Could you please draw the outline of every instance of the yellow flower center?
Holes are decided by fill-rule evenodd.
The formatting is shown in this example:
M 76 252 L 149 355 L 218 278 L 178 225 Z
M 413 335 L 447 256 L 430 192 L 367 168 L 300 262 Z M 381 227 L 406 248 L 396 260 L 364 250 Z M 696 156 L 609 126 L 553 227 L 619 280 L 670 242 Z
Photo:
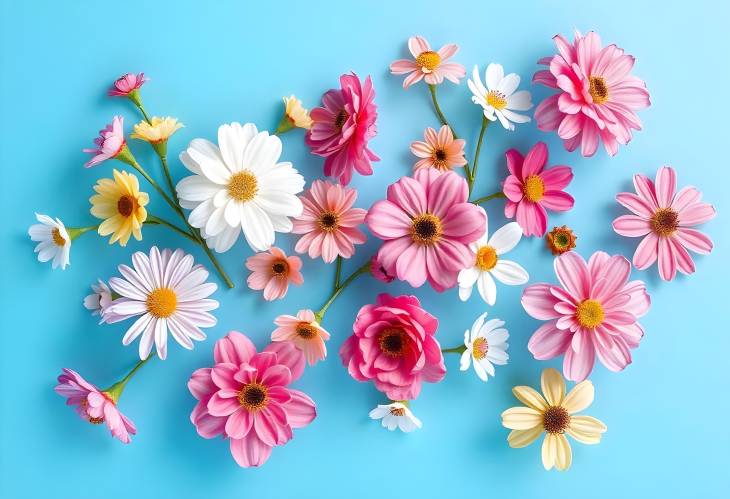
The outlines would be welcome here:
M 490 90 L 486 96 L 486 100 L 487 104 L 498 110 L 506 108 L 507 104 L 507 100 L 505 96 L 500 92 L 494 90 Z
M 51 232 L 52 241 L 56 246 L 61 247 L 65 246 L 66 242 L 64 238 L 61 234 L 59 229 L 58 228 L 54 228 Z
M 237 397 L 240 405 L 249 411 L 257 411 L 264 408 L 267 405 L 269 397 L 267 387 L 258 383 L 250 383 L 243 386 L 243 387 L 239 392 Z
M 650 223 L 653 231 L 658 235 L 662 237 L 666 237 L 671 235 L 676 231 L 679 226 L 679 217 L 677 212 L 669 208 L 661 208 L 656 211 L 650 220 Z
M 296 327 L 296 333 L 300 338 L 308 340 L 317 337 L 317 330 L 311 323 L 305 322 L 299 322 Z
M 378 338 L 379 346 L 382 352 L 391 357 L 399 357 L 403 355 L 406 342 L 405 334 L 401 328 L 385 328 L 380 334 Z
M 476 256 L 476 261 L 475 265 L 482 271 L 489 271 L 495 267 L 497 262 L 498 258 L 496 251 L 493 247 L 489 246 L 483 246 L 478 249 Z
M 431 156 L 433 167 L 439 170 L 444 171 L 448 169 L 447 154 L 444 149 L 439 148 L 434 150 Z
M 416 59 L 416 64 L 419 68 L 428 70 L 429 72 L 435 70 L 439 66 L 441 62 L 441 58 L 437 52 L 431 51 L 426 51 L 421 53 L 420 53 Z
M 401 407 L 392 407 L 390 410 L 390 414 L 397 417 L 401 417 L 405 415 L 405 409 Z
M 233 174 L 231 177 L 228 184 L 228 194 L 235 200 L 241 202 L 247 202 L 254 198 L 258 190 L 258 185 L 256 176 L 251 172 L 246 170 Z
M 117 210 L 121 216 L 128 217 L 134 213 L 138 206 L 137 198 L 125 194 L 118 199 L 117 206 Z
M 530 175 L 525 179 L 523 187 L 523 195 L 530 201 L 535 202 L 539 201 L 544 197 L 545 185 L 542 179 L 537 175 Z
M 487 339 L 482 337 L 478 337 L 473 341 L 472 348 L 472 355 L 475 360 L 481 360 L 485 358 L 487 354 L 488 350 L 488 343 Z
M 604 311 L 601 303 L 595 300 L 588 299 L 581 302 L 577 307 L 575 315 L 576 319 L 581 326 L 586 328 L 593 329 L 601 324 L 604 319 Z
M 597 76 L 591 76 L 589 80 L 589 91 L 592 97 L 593 102 L 597 104 L 602 104 L 608 100 L 609 92 L 604 78 Z
M 275 276 L 283 276 L 288 275 L 289 268 L 288 261 L 281 259 L 283 260 L 278 260 L 273 263 L 271 267 L 272 275 Z
M 339 226 L 339 216 L 334 212 L 323 212 L 320 216 L 318 222 L 319 227 L 324 231 L 329 232 L 335 231 Z
M 549 406 L 543 414 L 543 426 L 546 432 L 554 434 L 563 434 L 570 424 L 571 418 L 568 412 L 565 408 L 558 406 Z
M 177 305 L 177 298 L 176 294 L 172 289 L 164 287 L 155 289 L 147 296 L 146 305 L 149 313 L 158 318 L 166 318 L 171 316 L 176 311 Z
M 104 418 L 102 417 L 88 417 L 88 421 L 92 424 L 96 425 L 101 424 L 104 422 Z
M 439 241 L 442 235 L 442 224 L 440 218 L 432 214 L 426 213 L 416 217 L 412 220 L 411 235 L 413 241 L 419 244 L 426 245 L 432 245 Z

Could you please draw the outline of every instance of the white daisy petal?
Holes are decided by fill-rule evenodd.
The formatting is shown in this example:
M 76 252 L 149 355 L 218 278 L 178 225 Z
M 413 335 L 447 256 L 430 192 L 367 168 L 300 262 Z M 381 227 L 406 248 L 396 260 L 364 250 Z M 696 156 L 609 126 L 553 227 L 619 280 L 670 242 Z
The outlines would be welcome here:
M 531 121 L 531 118 L 529 116 L 516 113 L 508 109 L 503 109 L 502 112 L 507 119 L 513 123 L 526 123 Z
M 488 376 L 486 371 L 484 367 L 480 361 L 476 361 L 473 363 L 474 369 L 477 375 L 481 380 L 486 382 L 488 380 Z
M 518 285 L 525 284 L 529 279 L 529 275 L 523 267 L 516 263 L 511 261 L 499 259 L 495 267 L 491 271 L 492 275 L 501 282 L 508 285 Z
M 496 89 L 498 91 L 505 96 L 509 96 L 513 94 L 519 85 L 520 81 L 520 76 L 514 73 L 510 73 L 503 78 Z
M 475 267 L 465 269 L 461 270 L 458 275 L 458 283 L 460 287 L 470 287 L 474 285 L 480 274 L 479 270 Z
M 496 302 L 496 294 L 497 294 L 495 282 L 489 272 L 483 272 L 477 281 L 477 285 L 479 293 L 482 298 L 488 305 L 493 306 Z
M 531 95 L 529 91 L 525 90 L 521 90 L 510 95 L 507 99 L 507 109 L 519 111 L 524 111 L 529 110 L 532 106 Z
M 504 74 L 503 66 L 499 64 L 494 63 L 490 63 L 486 70 L 486 84 L 488 90 L 499 90 Z
M 204 176 L 212 182 L 221 185 L 226 185 L 229 179 L 231 173 L 222 160 L 223 159 L 212 159 L 196 150 L 191 148 L 189 148 L 187 152 L 194 161 L 199 165 Z
M 510 222 L 498 229 L 489 239 L 487 244 L 495 249 L 497 255 L 502 255 L 512 250 L 519 242 L 522 236 L 522 230 L 517 222 Z
M 471 352 L 467 350 L 462 353 L 460 359 L 460 369 L 461 371 L 465 371 L 469 368 L 471 363 L 472 354 Z

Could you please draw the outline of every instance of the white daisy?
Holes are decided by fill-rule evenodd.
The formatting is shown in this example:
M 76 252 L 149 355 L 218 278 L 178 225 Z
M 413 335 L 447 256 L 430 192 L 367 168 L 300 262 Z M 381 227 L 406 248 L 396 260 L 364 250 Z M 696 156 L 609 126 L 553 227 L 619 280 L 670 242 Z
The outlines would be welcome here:
M 502 65 L 491 63 L 487 68 L 485 75 L 486 89 L 480 77 L 478 66 L 474 66 L 472 78 L 468 80 L 468 87 L 473 92 L 472 101 L 483 108 L 484 116 L 491 121 L 498 119 L 505 129 L 514 130 L 514 123 L 525 123 L 531 120 L 529 116 L 516 113 L 513 111 L 526 111 L 532 107 L 531 96 L 530 92 L 526 90 L 515 92 L 520 82 L 519 74 L 511 73 L 505 76 Z
M 92 289 L 93 293 L 85 297 L 83 303 L 85 308 L 92 311 L 92 316 L 101 316 L 101 323 L 105 322 L 104 316 L 104 312 L 113 301 L 113 292 L 105 282 L 99 279 L 97 284 L 92 284 Z
M 507 285 L 520 285 L 525 283 L 530 279 L 527 271 L 517 263 L 502 259 L 502 256 L 515 247 L 522 237 L 522 230 L 517 222 L 510 222 L 496 231 L 492 236 L 488 238 L 488 221 L 484 235 L 474 243 L 470 244 L 470 248 L 476 256 L 473 266 L 460 271 L 458 276 L 459 296 L 462 301 L 466 301 L 472 295 L 473 285 L 477 285 L 479 293 L 484 301 L 490 305 L 495 305 L 497 292 L 494 278 Z
M 218 301 L 208 298 L 217 288 L 217 284 L 205 282 L 209 274 L 202 265 L 194 265 L 193 257 L 178 249 L 173 252 L 166 249 L 161 252 L 153 245 L 149 255 L 138 251 L 132 256 L 133 268 L 123 265 L 117 267 L 123 278 L 112 277 L 109 282 L 111 289 L 121 296 L 105 309 L 103 317 L 107 323 L 113 323 L 137 316 L 141 316 L 127 331 L 121 343 L 128 345 L 141 335 L 139 346 L 139 355 L 142 360 L 148 358 L 154 342 L 159 357 L 165 360 L 167 353 L 167 335 L 169 331 L 177 342 L 186 349 L 193 349 L 192 340 L 202 341 L 207 337 L 200 329 L 214 326 L 217 321 L 208 311 L 218 308 Z
M 393 432 L 396 427 L 405 432 L 411 432 L 422 427 L 422 423 L 410 410 L 407 405 L 407 401 L 397 401 L 390 404 L 379 405 L 369 413 L 370 418 L 376 420 L 380 419 L 382 426 Z
M 509 357 L 506 351 L 510 345 L 506 342 L 509 337 L 508 331 L 502 327 L 505 323 L 501 320 L 494 319 L 484 322 L 488 313 L 484 312 L 473 324 L 471 330 L 465 330 L 464 341 L 466 349 L 462 354 L 460 361 L 460 371 L 466 371 L 473 361 L 474 369 L 479 378 L 485 382 L 488 380 L 488 375 L 494 377 L 495 373 L 494 365 L 506 365 Z
M 291 232 L 292 224 L 289 218 L 299 216 L 302 212 L 302 203 L 297 196 L 304 188 L 305 180 L 289 162 L 278 162 L 283 148 L 279 137 L 270 135 L 265 131 L 259 132 L 254 124 L 232 123 L 221 125 L 218 130 L 218 146 L 204 139 L 194 139 L 186 150 L 180 154 L 181 162 L 196 175 L 184 178 L 177 185 L 177 192 L 183 208 L 190 209 L 189 221 L 192 226 L 199 228 L 211 247 L 218 252 L 224 252 L 231 248 L 242 231 L 252 249 L 259 251 L 267 250 L 274 242 L 276 232 Z
M 36 218 L 39 224 L 34 224 L 29 228 L 28 233 L 32 241 L 38 242 L 34 250 L 38 255 L 37 259 L 41 262 L 46 262 L 52 259 L 52 268 L 55 269 L 60 266 L 63 271 L 70 262 L 70 258 L 71 238 L 65 226 L 61 220 L 57 218 L 55 220 L 48 216 L 36 213 Z

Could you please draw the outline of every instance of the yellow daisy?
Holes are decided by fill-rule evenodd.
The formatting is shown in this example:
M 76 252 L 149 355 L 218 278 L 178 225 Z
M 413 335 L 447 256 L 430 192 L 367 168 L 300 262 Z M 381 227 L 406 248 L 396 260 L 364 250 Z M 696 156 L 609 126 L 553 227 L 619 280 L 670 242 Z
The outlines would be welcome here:
M 163 118 L 157 117 L 151 117 L 151 123 L 144 121 L 134 125 L 134 131 L 131 135 L 132 138 L 143 140 L 153 144 L 160 143 L 168 140 L 171 135 L 184 126 L 176 118 L 168 117 Z
M 305 129 L 308 129 L 312 127 L 313 122 L 309 114 L 308 110 L 304 108 L 300 100 L 293 95 L 283 98 L 285 105 L 285 116 L 293 126 Z
M 90 198 L 92 215 L 103 220 L 98 229 L 98 233 L 102 236 L 113 234 L 108 243 L 112 244 L 119 240 L 120 246 L 125 246 L 132 235 L 138 240 L 142 240 L 141 228 L 147 217 L 147 212 L 145 208 L 149 201 L 148 193 L 140 192 L 137 177 L 124 171 L 120 172 L 115 169 L 113 173 L 114 179 L 100 179 L 93 189 L 98 193 Z
M 588 408 L 594 399 L 594 386 L 588 379 L 579 383 L 566 395 L 566 386 L 563 378 L 556 369 L 548 368 L 543 371 L 541 378 L 542 391 L 544 396 L 529 386 L 517 386 L 513 388 L 513 395 L 527 406 L 514 407 L 502 412 L 502 425 L 512 430 L 508 437 L 508 444 L 514 448 L 524 447 L 535 441 L 542 433 L 546 433 L 542 446 L 542 461 L 546 471 L 554 467 L 563 472 L 570 467 L 572 460 L 572 453 L 570 445 L 566 437 L 566 433 L 576 440 L 586 444 L 598 444 L 602 435 L 607 429 L 606 425 L 596 418 L 574 414 Z

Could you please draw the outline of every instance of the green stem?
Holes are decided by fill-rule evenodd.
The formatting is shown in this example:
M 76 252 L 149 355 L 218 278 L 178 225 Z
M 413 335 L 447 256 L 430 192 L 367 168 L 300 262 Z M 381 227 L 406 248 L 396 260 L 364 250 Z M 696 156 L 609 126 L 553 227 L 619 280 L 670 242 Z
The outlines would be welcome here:
M 334 284 L 333 289 L 335 289 L 339 287 L 341 274 L 342 266 L 342 257 L 338 254 L 336 265 L 336 270 Z
M 171 223 L 165 220 L 150 214 L 149 213 L 147 219 L 145 223 L 149 224 L 166 226 L 181 235 L 187 238 L 198 245 L 199 243 L 198 239 L 195 236 L 188 232 L 187 232 Z
M 85 233 L 92 230 L 96 231 L 100 225 L 94 225 L 92 226 L 74 228 L 68 227 L 66 228 L 70 238 L 73 240 Z
M 331 295 L 327 301 L 315 315 L 317 322 L 321 323 L 326 312 L 329 307 L 344 289 L 359 276 L 370 271 L 371 264 L 369 258 L 368 261 L 356 270 L 339 285 L 334 287 Z
M 448 126 L 450 129 L 454 138 L 457 139 L 458 137 L 453 128 L 449 123 L 443 113 L 438 103 L 436 92 L 436 85 L 430 84 L 428 86 L 430 93 L 434 109 L 440 122 L 444 125 Z M 467 162 L 464 166 L 464 170 L 467 182 L 470 187 L 470 189 L 473 182 L 473 175 Z
M 456 347 L 450 348 L 443 348 L 441 351 L 444 353 L 451 353 L 462 354 L 465 350 L 466 352 L 466 347 L 465 345 L 461 345 Z
M 119 399 L 125 387 L 128 382 L 145 363 L 154 357 L 154 353 L 149 355 L 146 359 L 140 360 L 124 378 L 103 391 L 116 403 Z
M 183 214 L 181 209 L 176 204 L 159 185 L 142 167 L 137 161 L 133 161 L 132 165 L 153 187 L 163 198 L 171 207 L 178 214 L 185 220 L 184 214 Z
M 482 122 L 478 140 L 471 171 L 471 181 L 469 184 L 469 192 L 471 193 L 477 174 L 478 164 L 479 158 L 484 136 L 487 128 L 490 122 L 484 115 L 482 118 Z
M 172 194 L 175 201 L 179 207 L 179 199 L 171 176 L 167 161 L 167 157 L 165 155 L 159 154 L 160 159 L 168 186 L 169 189 Z
M 490 200 L 495 199 L 502 198 L 506 198 L 506 196 L 501 190 L 490 195 L 479 198 L 473 201 L 471 201 L 472 203 L 477 205 Z

